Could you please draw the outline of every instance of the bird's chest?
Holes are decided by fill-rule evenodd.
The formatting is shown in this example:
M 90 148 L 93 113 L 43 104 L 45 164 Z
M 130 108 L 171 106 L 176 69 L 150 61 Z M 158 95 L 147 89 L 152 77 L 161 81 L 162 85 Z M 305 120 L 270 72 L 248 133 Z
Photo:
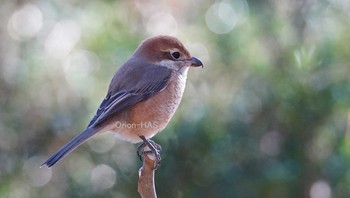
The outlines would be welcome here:
M 152 122 L 159 126 L 157 127 L 160 129 L 164 128 L 171 118 L 175 112 L 181 100 L 185 87 L 186 80 L 186 76 L 180 75 L 176 73 L 173 73 L 169 82 L 168 86 L 162 91 L 158 93 L 152 97 L 144 101 L 137 104 L 133 110 L 129 115 L 131 119 L 135 122 Z

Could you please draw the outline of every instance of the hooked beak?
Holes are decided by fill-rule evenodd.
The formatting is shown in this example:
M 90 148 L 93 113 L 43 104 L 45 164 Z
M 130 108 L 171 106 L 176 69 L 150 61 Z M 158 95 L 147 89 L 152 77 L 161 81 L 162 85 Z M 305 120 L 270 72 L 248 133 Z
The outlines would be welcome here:
M 203 69 L 203 66 L 202 62 L 198 59 L 194 57 L 193 57 L 189 60 L 191 61 L 191 65 L 189 66 L 196 67 L 202 66 Z

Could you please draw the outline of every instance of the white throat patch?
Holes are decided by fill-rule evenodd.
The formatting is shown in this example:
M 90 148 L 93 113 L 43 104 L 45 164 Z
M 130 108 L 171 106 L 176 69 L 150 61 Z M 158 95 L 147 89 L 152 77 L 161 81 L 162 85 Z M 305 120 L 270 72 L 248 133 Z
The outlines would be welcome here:
M 168 60 L 163 60 L 159 62 L 159 65 L 170 69 L 175 71 L 181 74 L 186 75 L 189 68 L 186 66 L 178 66 L 176 63 L 176 61 Z

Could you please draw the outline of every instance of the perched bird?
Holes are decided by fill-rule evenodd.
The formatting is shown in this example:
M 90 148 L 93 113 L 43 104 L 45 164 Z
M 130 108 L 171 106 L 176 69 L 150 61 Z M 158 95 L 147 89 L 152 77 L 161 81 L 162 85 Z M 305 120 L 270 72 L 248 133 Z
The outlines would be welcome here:
M 118 70 L 111 81 L 106 97 L 102 102 L 95 115 L 85 130 L 76 136 L 44 162 L 42 166 L 51 167 L 88 139 L 97 133 L 111 131 L 115 133 L 117 137 L 135 143 L 143 141 L 156 154 L 156 148 L 149 139 L 164 129 L 175 112 L 181 100 L 184 91 L 188 71 L 190 67 L 204 66 L 201 61 L 191 55 L 181 42 L 175 37 L 162 35 L 149 38 L 143 41 L 138 47 L 133 54 Z

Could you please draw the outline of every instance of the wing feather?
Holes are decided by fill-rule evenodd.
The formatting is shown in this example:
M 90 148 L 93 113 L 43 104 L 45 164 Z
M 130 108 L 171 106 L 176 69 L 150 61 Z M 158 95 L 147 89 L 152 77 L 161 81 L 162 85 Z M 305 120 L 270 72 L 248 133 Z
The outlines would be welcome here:
M 137 103 L 147 99 L 164 90 L 167 86 L 169 82 L 171 74 L 171 70 L 167 68 L 156 65 L 150 64 L 135 69 L 142 69 L 142 71 L 136 71 L 132 66 L 137 63 L 133 62 L 129 63 L 127 62 L 124 66 L 117 71 L 122 73 L 122 78 L 118 79 L 118 72 L 112 80 L 108 93 L 106 97 L 102 102 L 93 119 L 89 122 L 88 128 L 102 124 L 105 121 L 109 118 L 115 115 L 121 111 Z M 134 72 L 139 72 L 136 76 Z M 124 83 L 126 79 L 129 83 Z

